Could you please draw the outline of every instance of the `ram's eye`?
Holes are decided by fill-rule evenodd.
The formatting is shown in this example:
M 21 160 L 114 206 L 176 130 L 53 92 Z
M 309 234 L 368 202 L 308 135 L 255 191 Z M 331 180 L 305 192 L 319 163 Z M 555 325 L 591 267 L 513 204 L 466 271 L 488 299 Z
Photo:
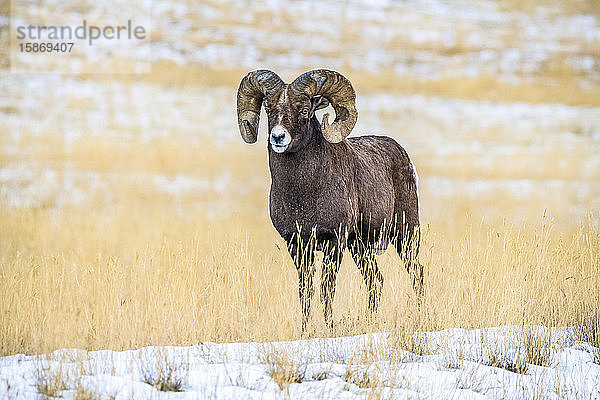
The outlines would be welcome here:
M 307 107 L 303 107 L 301 110 L 301 115 L 305 117 L 307 117 L 309 114 L 310 109 Z

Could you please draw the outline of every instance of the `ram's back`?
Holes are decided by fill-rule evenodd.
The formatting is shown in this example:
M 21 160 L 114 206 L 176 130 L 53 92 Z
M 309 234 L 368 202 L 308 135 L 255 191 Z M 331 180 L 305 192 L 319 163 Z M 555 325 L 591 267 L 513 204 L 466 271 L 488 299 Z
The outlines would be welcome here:
M 390 137 L 370 135 L 348 138 L 347 141 L 355 160 L 354 171 L 355 188 L 357 192 L 359 201 L 359 213 L 362 217 L 363 225 L 366 223 L 370 229 L 377 229 L 386 221 L 390 223 L 398 212 L 398 199 L 403 192 L 412 190 L 416 191 L 416 174 L 407 153 L 402 146 Z

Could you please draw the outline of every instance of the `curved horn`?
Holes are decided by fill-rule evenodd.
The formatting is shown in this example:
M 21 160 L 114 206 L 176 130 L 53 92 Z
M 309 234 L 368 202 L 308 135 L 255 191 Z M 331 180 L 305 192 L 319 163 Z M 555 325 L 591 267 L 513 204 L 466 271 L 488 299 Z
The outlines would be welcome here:
M 332 105 L 336 113 L 336 118 L 332 124 L 328 123 L 329 114 L 324 114 L 321 126 L 323 135 L 327 141 L 334 143 L 340 142 L 349 135 L 357 120 L 358 114 L 355 105 L 355 92 L 349 80 L 339 73 L 334 71 L 323 69 L 309 71 L 296 78 L 290 86 L 294 91 L 306 94 L 311 98 L 317 95 L 325 97 Z
M 264 97 L 277 92 L 283 87 L 284 83 L 280 77 L 274 72 L 267 70 L 257 70 L 249 73 L 243 78 L 238 89 L 237 96 L 237 108 L 238 126 L 242 137 L 246 143 L 255 143 L 257 139 L 257 135 L 259 124 L 260 110 Z

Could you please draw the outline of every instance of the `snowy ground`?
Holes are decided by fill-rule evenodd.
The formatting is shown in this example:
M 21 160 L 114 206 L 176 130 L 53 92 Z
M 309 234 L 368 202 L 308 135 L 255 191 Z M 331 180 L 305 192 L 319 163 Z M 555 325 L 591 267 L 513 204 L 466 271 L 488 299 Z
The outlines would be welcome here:
M 109 84 L 66 77 L 37 75 L 0 82 L 0 89 L 8 95 L 0 101 L 0 128 L 5 134 L 0 140 L 0 152 L 8 157 L 0 166 L 0 200 L 17 207 L 60 206 L 79 203 L 111 194 L 110 186 L 132 186 L 137 192 L 196 197 L 213 190 L 217 195 L 234 191 L 232 198 L 237 199 L 250 190 L 265 190 L 266 183 L 258 179 L 241 182 L 227 170 L 212 179 L 186 170 L 174 175 L 149 172 L 103 171 L 79 169 L 68 164 L 62 166 L 36 159 L 26 160 L 28 154 L 43 154 L 47 140 L 61 144 L 59 150 L 71 154 L 76 143 L 88 140 L 118 138 L 121 143 L 144 143 L 160 137 L 188 142 L 195 147 L 208 139 L 222 146 L 242 146 L 235 121 L 234 91 L 226 88 L 208 88 L 196 85 L 180 91 L 148 83 L 126 84 L 116 81 Z M 352 135 L 379 134 L 392 136 L 402 143 L 413 157 L 420 172 L 420 188 L 425 207 L 429 198 L 447 203 L 457 196 L 494 199 L 499 189 L 514 199 L 513 204 L 532 204 L 532 196 L 557 201 L 544 206 L 552 210 L 565 209 L 562 204 L 574 204 L 567 210 L 570 218 L 584 219 L 589 211 L 600 207 L 600 187 L 597 183 L 600 166 L 600 108 L 554 104 L 534 104 L 478 101 L 414 95 L 371 93 L 358 96 L 359 121 Z M 520 219 L 531 210 L 515 210 L 514 219 Z M 55 102 L 55 92 L 68 99 L 69 103 Z M 262 118 L 261 140 L 265 140 L 266 118 Z M 467 170 L 478 171 L 473 176 L 463 175 Z M 102 197 L 109 205 L 114 200 Z M 98 103 L 97 98 L 109 99 Z M 41 93 L 39 87 L 48 88 Z
M 117 352 L 108 350 L 88 352 L 81 350 L 63 349 L 44 356 L 17 355 L 0 358 L 0 398 L 37 398 L 43 383 L 60 382 L 56 394 L 67 399 L 86 393 L 92 398 L 177 398 L 240 399 L 319 398 L 336 399 L 373 398 L 486 399 L 600 399 L 600 367 L 596 348 L 575 339 L 575 332 L 567 328 L 545 328 L 501 327 L 482 330 L 453 329 L 416 335 L 407 340 L 386 333 L 327 339 L 316 339 L 274 343 L 236 343 L 226 344 L 204 343 L 188 347 L 150 347 L 137 350 Z M 171 382 L 181 382 L 180 392 L 159 391 L 148 382 L 156 381 L 158 376 L 171 377 Z M 296 383 L 290 383 L 279 377 L 292 372 Z M 534 365 L 530 362 L 536 357 L 543 362 L 546 366 Z M 413 352 L 401 349 L 410 347 Z
M 515 7 L 511 10 L 494 1 L 448 1 L 342 0 L 325 2 L 313 0 L 219 1 L 137 1 L 138 12 L 123 10 L 123 4 L 114 5 L 104 2 L 97 6 L 69 7 L 61 0 L 44 1 L 44 7 L 22 7 L 13 16 L 15 25 L 25 25 L 32 20 L 41 20 L 48 24 L 77 25 L 87 16 L 90 21 L 94 15 L 104 23 L 107 10 L 119 9 L 123 17 L 130 16 L 146 27 L 151 26 L 152 42 L 142 41 L 135 54 L 155 61 L 166 60 L 182 65 L 190 63 L 228 68 L 267 66 L 276 70 L 295 69 L 302 65 L 325 66 L 336 69 L 349 68 L 374 72 L 391 71 L 398 75 L 431 79 L 447 77 L 488 75 L 510 80 L 535 79 L 536 73 L 555 66 L 558 58 L 565 69 L 585 80 L 595 81 L 600 67 L 600 58 L 595 50 L 600 40 L 600 23 L 594 15 L 564 13 L 555 3 L 533 8 Z M 65 70 L 75 72 L 102 65 L 101 40 L 81 54 L 83 59 L 65 66 Z M 152 7 L 151 23 L 142 18 L 150 3 Z M 31 61 L 43 64 L 49 61 L 39 55 Z M 0 26 L 9 22 L 0 19 Z

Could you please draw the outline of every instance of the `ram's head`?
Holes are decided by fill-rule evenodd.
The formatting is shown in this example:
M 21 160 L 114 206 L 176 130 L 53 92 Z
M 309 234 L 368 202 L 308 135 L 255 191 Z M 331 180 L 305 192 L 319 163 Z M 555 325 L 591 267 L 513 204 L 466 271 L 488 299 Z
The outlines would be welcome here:
M 268 70 L 258 70 L 248 73 L 241 81 L 237 95 L 237 108 L 238 124 L 241 135 L 246 143 L 256 143 L 259 124 L 260 108 L 264 104 L 268 119 L 269 141 L 272 148 L 276 153 L 295 152 L 302 148 L 309 139 L 310 124 L 316 110 L 324 108 L 331 104 L 335 111 L 336 117 L 333 123 L 329 124 L 328 119 L 329 115 L 325 114 L 322 119 L 321 128 L 324 138 L 333 144 L 342 141 L 353 129 L 358 115 L 355 106 L 355 92 L 350 82 L 342 75 L 332 70 L 321 69 L 309 71 L 301 75 L 290 84 L 285 84 L 277 74 Z

